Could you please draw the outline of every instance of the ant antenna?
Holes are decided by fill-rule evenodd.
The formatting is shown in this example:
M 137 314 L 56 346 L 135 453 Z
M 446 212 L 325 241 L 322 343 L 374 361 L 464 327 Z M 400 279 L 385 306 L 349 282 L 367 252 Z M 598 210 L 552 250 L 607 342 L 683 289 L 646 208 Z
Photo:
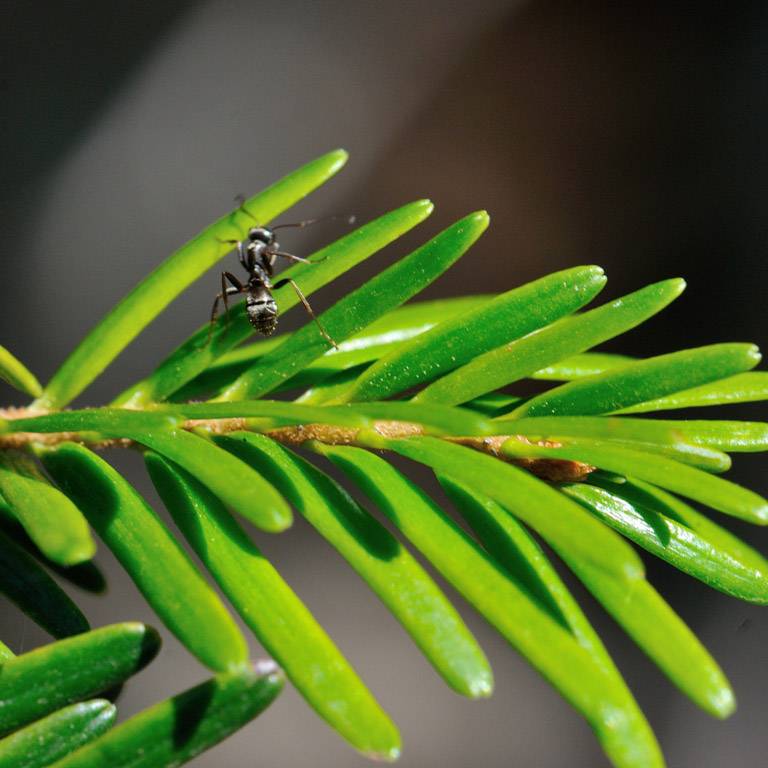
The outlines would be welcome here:
M 235 196 L 234 201 L 238 203 L 239 209 L 251 218 L 258 226 L 260 223 L 256 217 L 245 207 L 245 197 L 242 193 Z
M 302 228 L 318 222 L 335 219 L 343 219 L 350 225 L 355 223 L 356 219 L 356 215 L 347 215 L 336 214 L 305 220 L 298 222 L 281 224 L 271 227 L 272 230 L 276 230 L 282 228 Z
M 355 223 L 356 219 L 356 215 L 350 215 L 334 214 L 316 218 L 309 219 L 294 223 L 285 223 L 269 227 L 272 231 L 283 228 L 301 228 L 323 221 L 337 219 L 343 219 L 350 225 Z M 251 218 L 257 225 L 262 226 L 258 219 L 245 207 L 245 196 L 241 194 L 237 194 L 234 199 L 239 205 L 239 209 Z

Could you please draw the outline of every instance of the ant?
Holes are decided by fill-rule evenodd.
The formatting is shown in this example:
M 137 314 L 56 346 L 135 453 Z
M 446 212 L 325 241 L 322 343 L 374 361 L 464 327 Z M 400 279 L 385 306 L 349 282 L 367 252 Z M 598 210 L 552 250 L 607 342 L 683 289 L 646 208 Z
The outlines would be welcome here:
M 258 223 L 247 231 L 247 242 L 231 239 L 220 242 L 236 245 L 240 263 L 249 275 L 245 284 L 231 273 L 225 270 L 221 275 L 221 291 L 216 297 L 212 308 L 209 335 L 210 340 L 220 301 L 223 301 L 228 319 L 229 313 L 228 297 L 247 293 L 245 305 L 248 319 L 253 329 L 266 336 L 271 335 L 276 329 L 278 318 L 278 309 L 271 291 L 290 283 L 307 312 L 317 325 L 321 334 L 334 349 L 339 347 L 322 325 L 302 291 L 293 279 L 287 278 L 271 283 L 275 260 L 279 256 L 295 262 L 310 263 L 307 259 L 281 251 L 274 230 L 291 227 L 302 228 L 323 219 L 318 218 L 269 227 L 259 225 L 257 219 L 245 207 L 243 198 L 238 195 L 241 210 Z M 350 224 L 354 223 L 355 216 L 346 217 Z M 334 216 L 322 218 L 339 218 Z

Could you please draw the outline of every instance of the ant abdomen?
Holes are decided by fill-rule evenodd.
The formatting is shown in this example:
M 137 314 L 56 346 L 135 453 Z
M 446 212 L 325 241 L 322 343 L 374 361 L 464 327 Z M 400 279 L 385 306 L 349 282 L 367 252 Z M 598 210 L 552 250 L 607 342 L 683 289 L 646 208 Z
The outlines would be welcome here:
M 271 335 L 275 330 L 277 326 L 278 314 L 277 305 L 270 293 L 266 289 L 258 290 L 258 289 L 249 293 L 246 298 L 246 309 L 249 321 L 252 327 L 258 332 L 266 336 Z

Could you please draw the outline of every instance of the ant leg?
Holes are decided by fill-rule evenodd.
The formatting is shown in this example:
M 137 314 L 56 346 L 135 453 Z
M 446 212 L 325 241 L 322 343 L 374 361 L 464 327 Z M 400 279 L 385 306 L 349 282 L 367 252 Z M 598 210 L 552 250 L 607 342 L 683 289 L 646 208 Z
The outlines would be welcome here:
M 228 321 L 229 312 L 228 297 L 230 295 L 235 295 L 247 292 L 247 288 L 242 284 L 238 278 L 228 271 L 224 271 L 221 275 L 222 296 Z M 231 287 L 226 287 L 226 280 L 230 281 Z
M 305 258 L 301 257 L 288 253 L 280 251 L 271 251 L 269 255 L 279 256 L 288 259 L 292 261 L 304 263 L 311 264 L 312 262 Z
M 250 253 L 243 245 L 243 241 L 238 241 L 237 245 L 238 257 L 241 264 L 246 271 L 250 273 L 253 271 L 253 259 Z
M 229 323 L 229 310 L 228 297 L 232 295 L 237 295 L 247 292 L 247 289 L 235 276 L 228 272 L 222 272 L 221 277 L 221 292 L 217 294 L 212 308 L 209 328 L 208 341 L 210 342 L 217 317 L 219 302 L 223 301 L 225 308 L 225 315 L 227 327 Z M 229 286 L 225 285 L 227 280 L 232 284 Z
M 216 295 L 211 312 L 207 342 L 210 343 L 213 334 L 213 330 L 217 319 L 219 302 L 224 300 L 226 304 L 226 296 L 241 293 L 234 288 L 230 287 L 223 292 Z M 228 307 L 227 309 L 227 318 L 228 316 Z
M 233 287 L 228 287 L 221 293 L 217 294 L 212 308 L 208 336 L 208 343 L 211 340 L 214 328 L 217 318 L 219 302 L 223 300 L 226 306 L 226 315 L 225 315 L 227 327 L 229 323 L 229 309 L 227 301 L 228 296 L 240 294 L 242 292 Z
M 276 289 L 288 284 L 292 286 L 304 307 L 307 312 L 317 325 L 323 337 L 331 344 L 333 348 L 338 349 L 338 345 L 332 337 L 327 332 L 318 318 L 315 314 L 311 306 L 295 281 L 290 278 L 285 278 L 276 282 L 272 287 Z
M 234 239 L 225 239 L 217 238 L 219 243 L 235 245 L 241 265 L 247 270 L 252 271 L 247 262 L 246 251 L 243 244 L 243 241 Z

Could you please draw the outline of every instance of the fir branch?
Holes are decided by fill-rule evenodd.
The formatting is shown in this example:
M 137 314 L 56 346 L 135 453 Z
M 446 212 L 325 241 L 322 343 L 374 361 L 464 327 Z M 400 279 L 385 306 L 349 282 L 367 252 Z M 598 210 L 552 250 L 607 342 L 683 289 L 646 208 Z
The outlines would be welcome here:
M 230 510 L 271 534 L 290 527 L 295 509 L 340 554 L 394 615 L 448 686 L 471 699 L 491 695 L 494 675 L 479 644 L 438 584 L 393 534 L 317 465 L 329 458 L 457 590 L 588 720 L 616 768 L 660 768 L 664 761 L 653 733 L 610 656 L 536 539 L 544 540 L 680 690 L 713 716 L 726 718 L 734 707 L 733 691 L 709 653 L 648 582 L 633 543 L 725 594 L 768 605 L 768 560 L 679 498 L 683 497 L 761 525 L 768 522 L 768 501 L 718 476 L 730 469 L 732 452 L 768 450 L 768 424 L 757 422 L 627 418 L 624 414 L 768 399 L 765 372 L 748 372 L 761 358 L 752 344 L 718 344 L 640 360 L 591 350 L 660 312 L 684 290 L 682 279 L 666 280 L 581 313 L 607 282 L 600 267 L 577 266 L 500 294 L 399 306 L 437 278 L 470 248 L 489 223 L 486 213 L 469 214 L 318 315 L 320 323 L 340 345 L 332 351 L 312 321 L 296 332 L 234 349 L 253 331 L 242 312 L 197 330 L 161 364 L 107 407 L 65 409 L 183 288 L 223 255 L 222 238 L 243 237 L 257 215 L 265 222 L 332 176 L 347 158 L 340 150 L 320 157 L 252 198 L 202 232 L 145 279 L 90 332 L 43 390 L 19 360 L 0 353 L 0 376 L 38 398 L 29 407 L 0 409 L 0 556 L 0 590 L 60 642 L 17 657 L 0 643 L 2 729 L 17 731 L 0 743 L 0 767 L 31 750 L 32 765 L 45 765 L 44 744 L 62 744 L 58 766 L 179 765 L 244 724 L 276 696 L 283 680 L 273 666 L 248 669 L 246 640 L 231 614 L 171 532 L 129 482 L 94 451 L 116 447 L 141 450 L 154 485 L 181 531 L 247 626 L 282 665 L 287 677 L 321 717 L 354 747 L 370 757 L 393 760 L 401 750 L 398 729 L 327 634 L 230 514 Z M 165 625 L 216 677 L 110 730 L 115 709 L 101 700 L 71 706 L 132 674 L 157 652 L 157 634 L 142 625 L 126 624 L 87 632 L 87 619 L 44 571 L 41 562 L 63 574 L 88 567 L 93 550 L 91 527 L 114 553 Z M 362 225 L 284 273 L 308 296 L 428 218 L 432 203 L 419 200 Z M 394 454 L 432 468 L 475 538 L 389 461 Z M 185 728 L 185 707 L 209 704 L 188 741 L 167 736 Z M 557 382 L 533 398 L 513 394 L 521 379 Z M 288 287 L 274 290 L 280 312 L 300 304 Z M 74 722 L 82 738 L 66 740 Z M 101 584 L 95 569 L 85 581 Z

